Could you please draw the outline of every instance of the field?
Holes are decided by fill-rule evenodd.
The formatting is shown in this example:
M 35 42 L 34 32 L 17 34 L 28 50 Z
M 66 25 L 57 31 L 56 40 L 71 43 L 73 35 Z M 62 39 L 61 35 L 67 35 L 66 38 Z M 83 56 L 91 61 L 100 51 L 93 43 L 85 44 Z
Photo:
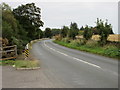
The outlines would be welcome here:
M 108 38 L 108 41 L 111 41 L 120 42 L 120 34 L 110 34 Z M 99 40 L 99 37 L 101 36 L 97 35 L 93 35 L 92 38 L 94 40 Z M 76 36 L 76 38 L 83 38 L 83 36 Z

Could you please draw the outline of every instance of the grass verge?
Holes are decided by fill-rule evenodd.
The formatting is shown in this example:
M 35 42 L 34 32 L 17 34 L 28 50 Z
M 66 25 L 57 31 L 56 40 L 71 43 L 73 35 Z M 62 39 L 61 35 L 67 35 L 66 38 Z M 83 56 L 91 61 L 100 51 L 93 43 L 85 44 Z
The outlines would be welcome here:
M 12 66 L 10 65 L 14 65 L 15 61 L 13 60 L 2 60 L 4 61 L 0 61 L 0 65 L 4 66 L 8 65 Z
M 14 66 L 16 68 L 33 68 L 40 67 L 39 62 L 38 60 L 3 60 L 5 61 L 0 61 L 0 65 L 4 66 L 9 65 L 10 66 Z
M 15 65 L 16 68 L 32 68 L 39 67 L 39 62 L 36 60 L 17 60 L 14 65 Z
M 88 45 L 81 45 L 77 46 L 66 42 L 54 40 L 53 42 L 66 47 L 79 50 L 88 52 L 101 55 L 113 58 L 120 59 L 120 49 L 116 48 L 118 47 L 110 46 L 101 47 L 99 46 L 92 46 L 92 47 Z

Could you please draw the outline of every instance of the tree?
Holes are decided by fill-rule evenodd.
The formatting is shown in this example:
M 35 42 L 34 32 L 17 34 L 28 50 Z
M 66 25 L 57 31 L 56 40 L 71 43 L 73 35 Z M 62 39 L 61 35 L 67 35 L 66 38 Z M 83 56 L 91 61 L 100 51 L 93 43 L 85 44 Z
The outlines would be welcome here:
M 112 28 L 111 24 L 108 24 L 108 20 L 106 20 L 105 24 L 103 20 L 102 22 L 102 19 L 97 18 L 96 27 L 99 32 L 100 38 L 100 45 L 105 45 L 107 43 L 107 39 L 109 35 L 112 30 Z
M 86 25 L 83 35 L 83 37 L 87 40 L 91 39 L 91 38 L 93 34 L 92 27 L 88 27 L 88 25 Z
M 84 30 L 84 29 L 83 25 L 80 29 L 80 30 Z
M 2 21 L 2 37 L 5 38 L 9 39 L 10 40 L 12 35 L 14 34 L 12 32 L 13 30 L 10 24 L 5 21 Z
M 52 29 L 51 30 L 52 36 L 55 36 L 60 34 L 61 33 L 61 29 L 54 28 Z
M 35 37 L 36 35 L 36 31 L 42 26 L 43 26 L 44 23 L 41 21 L 41 14 L 40 16 L 41 12 L 41 10 L 38 6 L 37 8 L 34 3 L 29 3 L 31 4 L 22 5 L 17 8 L 13 10 L 13 15 L 14 13 L 15 17 L 26 31 L 28 32 L 27 36 L 32 39 L 33 39 L 37 38 Z
M 68 33 L 68 37 L 73 38 L 71 39 L 75 39 L 75 36 L 78 35 L 79 30 L 77 24 L 78 23 L 72 23 L 71 21 L 70 29 Z
M 52 35 L 51 30 L 50 28 L 46 28 L 44 32 L 44 37 L 47 38 L 51 38 Z
M 18 30 L 17 27 L 17 22 L 16 24 L 17 20 L 14 18 L 14 14 L 13 16 L 10 6 L 4 3 L 2 3 L 1 7 L 2 5 L 2 32 L 3 38 L 8 38 L 6 39 L 11 40 L 11 36 L 15 36 L 14 37 L 16 36 L 17 37 Z M 13 32 L 14 32 L 14 33 L 13 34 Z
M 24 44 L 25 46 L 28 42 L 26 38 L 28 38 L 26 36 L 27 32 L 25 32 L 23 28 L 19 23 L 14 16 L 10 7 L 10 6 L 4 3 L 2 3 L 1 7 L 2 5 L 2 38 L 6 38 L 9 42 L 8 46 L 9 45 L 17 45 L 18 49 L 18 53 L 20 53 L 20 51 L 24 48 Z
M 36 37 L 39 39 L 43 38 L 43 31 L 40 29 L 38 29 L 36 33 Z
M 67 26 L 63 26 L 63 28 L 61 30 L 61 35 L 63 38 L 67 36 L 69 28 Z
M 2 10 L 4 11 L 8 10 L 6 11 L 11 11 L 11 7 L 7 4 L 6 3 L 2 3 L 1 7 L 2 5 Z

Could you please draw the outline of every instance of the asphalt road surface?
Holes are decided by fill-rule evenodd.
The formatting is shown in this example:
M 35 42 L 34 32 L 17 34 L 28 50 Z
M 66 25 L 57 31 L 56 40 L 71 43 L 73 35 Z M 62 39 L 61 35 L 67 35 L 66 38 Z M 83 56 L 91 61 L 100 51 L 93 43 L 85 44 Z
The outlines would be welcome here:
M 33 44 L 32 52 L 35 56 L 37 58 L 40 60 L 41 68 L 47 76 L 50 79 L 48 80 L 55 83 L 53 84 L 59 83 L 57 84 L 61 84 L 67 88 L 118 88 L 118 61 L 113 59 L 102 56 L 97 55 L 84 52 L 72 49 L 67 48 L 56 44 L 54 43 L 50 40 L 44 40 Z

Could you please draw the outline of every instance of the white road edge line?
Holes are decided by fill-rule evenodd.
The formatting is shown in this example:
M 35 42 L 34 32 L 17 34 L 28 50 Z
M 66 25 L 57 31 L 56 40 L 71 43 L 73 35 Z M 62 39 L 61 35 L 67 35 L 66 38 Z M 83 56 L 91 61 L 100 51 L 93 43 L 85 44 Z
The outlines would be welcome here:
M 63 55 L 69 57 L 73 59 L 87 64 L 98 68 L 102 68 L 100 66 L 93 64 L 83 60 L 79 59 L 75 57 L 73 57 L 61 52 L 52 48 L 47 45 L 46 44 L 44 40 L 44 45 L 50 49 Z

